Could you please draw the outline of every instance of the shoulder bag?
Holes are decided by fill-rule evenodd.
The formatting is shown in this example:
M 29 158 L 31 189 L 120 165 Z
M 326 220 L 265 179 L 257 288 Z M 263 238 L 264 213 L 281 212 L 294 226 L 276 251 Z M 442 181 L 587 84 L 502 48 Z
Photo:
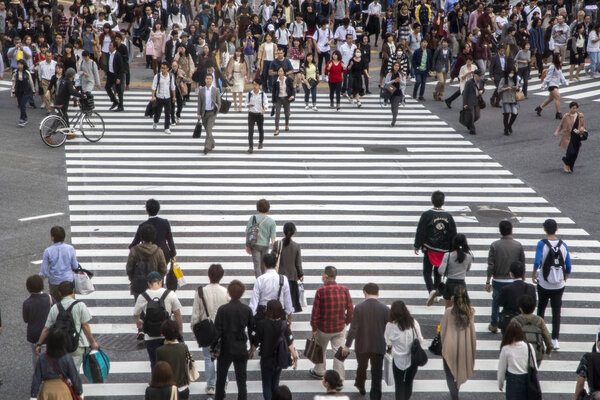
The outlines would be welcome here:
M 414 337 L 413 341 L 411 345 L 411 364 L 420 367 L 424 366 L 428 362 L 428 357 L 426 353 L 421 346 L 419 339 L 417 335 L 416 330 L 413 325 L 412 329 Z
M 198 289 L 198 294 L 202 303 L 206 316 L 206 318 L 199 322 L 195 324 L 193 328 L 193 332 L 197 342 L 200 347 L 207 347 L 211 345 L 216 338 L 217 334 L 216 328 L 214 322 L 210 318 L 205 299 L 203 295 L 203 290 L 201 286 Z
M 535 366 L 536 362 L 532 355 L 531 347 L 529 343 L 527 343 L 528 353 L 528 361 L 527 384 L 527 394 L 528 392 L 527 400 L 542 400 L 542 394 L 540 385 L 538 377 L 538 372 Z
M 186 368 L 187 375 L 191 383 L 199 379 L 200 375 L 197 368 L 194 360 L 186 344 L 185 346 Z
M 225 92 L 221 99 L 221 104 L 219 109 L 219 113 L 223 113 L 224 114 L 228 113 L 229 110 L 232 102 L 231 101 L 227 99 L 227 92 Z
M 81 400 L 81 399 L 80 395 L 76 393 L 73 387 L 73 385 L 70 379 L 66 378 L 58 369 L 46 352 L 45 356 L 47 360 L 51 366 L 54 371 L 65 384 L 69 390 L 72 398 L 74 400 Z

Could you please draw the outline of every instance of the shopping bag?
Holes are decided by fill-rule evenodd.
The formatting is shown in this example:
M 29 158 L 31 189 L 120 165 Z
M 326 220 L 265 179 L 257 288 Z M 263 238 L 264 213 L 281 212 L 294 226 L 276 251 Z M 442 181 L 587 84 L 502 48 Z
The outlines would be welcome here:
M 300 305 L 303 307 L 307 307 L 307 302 L 306 300 L 304 286 L 302 281 L 299 281 L 298 284 L 299 297 Z
M 152 41 L 150 40 L 149 39 L 146 43 L 146 55 L 149 56 L 153 56 L 154 54 L 154 45 Z
M 383 370 L 383 379 L 388 386 L 390 386 L 394 385 L 393 366 L 393 359 L 391 355 L 387 353 L 386 353 L 384 357 Z
M 95 290 L 93 283 L 92 283 L 89 271 L 83 270 L 80 265 L 79 269 L 73 271 L 74 273 L 74 283 L 76 291 L 76 294 L 85 295 L 89 294 L 94 292 Z
M 186 284 L 187 283 L 184 276 L 179 264 L 173 264 L 173 272 L 177 281 L 177 287 L 180 288 Z
M 110 369 L 110 362 L 108 356 L 100 349 L 96 350 L 93 350 L 83 355 L 83 371 L 88 380 L 92 383 L 103 383 L 105 381 Z
M 310 337 L 310 338 L 306 340 L 306 344 L 304 354 L 307 358 L 315 364 L 323 363 L 323 350 L 321 346 L 317 343 L 314 337 Z

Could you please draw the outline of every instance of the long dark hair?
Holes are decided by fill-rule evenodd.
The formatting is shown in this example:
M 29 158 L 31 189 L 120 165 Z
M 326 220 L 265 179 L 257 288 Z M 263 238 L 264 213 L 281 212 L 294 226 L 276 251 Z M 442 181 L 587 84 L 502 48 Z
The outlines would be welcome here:
M 288 246 L 290 244 L 292 236 L 296 233 L 296 227 L 294 223 L 292 222 L 288 222 L 284 224 L 283 231 L 285 237 L 283 240 L 283 244 L 284 246 Z
M 505 346 L 505 345 L 509 345 L 521 341 L 525 341 L 525 336 L 521 326 L 517 321 L 512 320 L 508 325 L 504 333 L 501 344 L 501 348 Z
M 468 245 L 466 236 L 463 234 L 457 234 L 454 238 L 452 244 L 452 250 L 457 253 L 456 259 L 458 263 L 462 263 L 464 261 L 466 254 L 470 254 L 470 249 Z
M 398 301 L 393 302 L 390 310 L 389 317 L 389 322 L 397 324 L 401 331 L 414 328 L 414 319 L 407 308 L 404 302 L 400 300 L 396 300 Z
M 561 65 L 560 54 L 558 53 L 554 53 L 552 57 L 552 63 L 556 69 L 560 71 L 561 69 Z
M 277 320 L 283 318 L 285 315 L 282 305 L 278 300 L 270 300 L 267 304 L 265 312 L 265 318 L 268 319 Z
M 148 386 L 153 387 L 161 387 L 170 386 L 175 384 L 173 377 L 172 369 L 169 363 L 165 361 L 158 361 L 155 365 L 152 371 L 152 379 Z
M 67 339 L 67 335 L 64 330 L 56 329 L 51 329 L 47 338 L 47 348 L 46 352 L 49 357 L 57 359 L 62 357 L 67 354 L 66 345 Z
M 473 315 L 473 310 L 471 306 L 470 298 L 469 298 L 466 290 L 463 286 L 459 286 L 455 288 L 454 297 L 454 302 L 451 313 L 455 317 L 456 321 L 456 326 L 459 328 L 467 328 L 470 324 L 471 319 Z

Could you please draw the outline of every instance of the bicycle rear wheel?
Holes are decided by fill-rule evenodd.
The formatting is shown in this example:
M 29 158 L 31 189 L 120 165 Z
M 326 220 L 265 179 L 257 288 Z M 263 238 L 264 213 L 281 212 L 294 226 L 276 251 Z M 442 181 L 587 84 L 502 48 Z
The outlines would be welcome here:
M 59 147 L 65 143 L 66 139 L 66 131 L 68 128 L 66 123 L 63 118 L 57 115 L 50 115 L 43 119 L 40 125 L 40 134 L 41 138 L 45 144 L 49 146 L 54 148 Z
M 92 142 L 96 142 L 100 140 L 103 136 L 105 131 L 105 126 L 104 122 L 102 118 L 98 113 L 92 111 L 84 114 L 81 120 L 80 127 L 81 131 L 83 135 L 88 141 Z

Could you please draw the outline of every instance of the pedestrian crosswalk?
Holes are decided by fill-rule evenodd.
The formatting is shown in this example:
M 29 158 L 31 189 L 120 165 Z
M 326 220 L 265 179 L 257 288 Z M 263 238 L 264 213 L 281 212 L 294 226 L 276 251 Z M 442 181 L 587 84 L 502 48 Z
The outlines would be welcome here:
M 568 86 L 562 86 L 559 88 L 562 100 L 566 102 L 588 99 L 590 99 L 596 102 L 600 102 L 600 78 L 596 78 L 592 79 L 585 71 L 581 71 L 579 81 L 570 81 Z M 541 83 L 537 69 L 532 71 L 528 83 L 528 94 L 529 99 L 532 94 L 538 96 L 548 96 L 547 90 L 542 90 Z M 569 70 L 570 66 L 565 66 L 561 69 L 568 82 L 569 79 Z M 489 80 L 485 86 L 487 93 L 495 88 Z M 459 87 L 458 81 L 455 81 L 451 84 L 447 83 L 447 86 L 454 89 Z M 438 82 L 434 80 L 427 83 L 429 85 L 434 85 Z
M 112 361 L 108 383 L 84 385 L 85 398 L 141 399 L 150 377 L 146 351 L 135 347 L 135 328 L 132 317 L 133 301 L 124 269 L 130 243 L 138 224 L 145 219 L 144 201 L 152 197 L 161 201 L 161 215 L 171 221 L 179 262 L 189 283 L 177 292 L 184 308 L 184 336 L 202 372 L 202 355 L 193 339 L 189 323 L 195 287 L 209 282 L 205 272 L 211 263 L 220 262 L 226 271 L 223 283 L 239 278 L 248 288 L 244 297 L 247 301 L 254 279 L 251 259 L 244 251 L 244 227 L 259 197 L 271 200 L 271 216 L 277 221 L 279 237 L 283 223 L 293 221 L 298 229 L 295 239 L 301 244 L 308 308 L 294 316 L 293 326 L 297 349 L 302 350 L 310 332 L 309 321 L 313 294 L 320 284 L 320 270 L 326 265 L 335 265 L 339 272 L 339 282 L 348 286 L 356 303 L 361 301 L 363 284 L 372 281 L 380 285 L 382 301 L 388 304 L 399 298 L 405 301 L 430 341 L 443 312 L 443 306 L 424 307 L 426 293 L 421 274 L 421 257 L 413 254 L 412 245 L 415 228 L 421 212 L 430 207 L 430 192 L 439 189 L 447 192 L 447 209 L 454 214 L 459 231 L 467 235 L 476 260 L 466 281 L 476 312 L 477 349 L 476 375 L 461 388 L 465 399 L 504 398 L 495 383 L 500 337 L 487 332 L 491 295 L 484 290 L 488 244 L 497 238 L 498 219 L 509 218 L 515 223 L 515 236 L 525 246 L 529 272 L 543 221 L 550 216 L 556 219 L 573 258 L 573 273 L 564 296 L 560 352 L 542 363 L 540 378 L 548 399 L 561 399 L 572 393 L 579 356 L 590 348 L 599 323 L 594 311 L 600 301 L 600 243 L 512 174 L 420 104 L 409 99 L 399 113 L 397 127 L 391 128 L 391 110 L 380 107 L 377 97 L 364 97 L 362 109 L 344 102 L 339 112 L 329 108 L 327 95 L 319 94 L 319 112 L 305 111 L 303 101 L 293 103 L 289 130 L 274 138 L 273 118 L 266 116 L 264 149 L 248 154 L 246 113 L 219 114 L 214 132 L 217 148 L 206 156 L 202 154 L 204 140 L 191 137 L 196 118 L 194 96 L 182 113 L 181 123 L 171 129 L 171 136 L 152 128 L 151 120 L 142 117 L 150 93 L 129 91 L 125 95 L 125 113 L 109 113 L 110 102 L 103 92 L 96 93 L 96 107 L 106 122 L 106 134 L 98 144 L 79 139 L 66 142 L 66 160 L 72 240 L 80 263 L 95 272 L 96 292 L 82 297 L 94 317 L 90 326 Z M 440 357 L 434 357 L 416 374 L 415 398 L 442 398 L 447 390 Z M 320 382 L 309 378 L 311 363 L 302 357 L 297 371 L 283 371 L 282 382 L 290 387 L 295 398 L 306 399 L 324 391 Z M 251 400 L 261 398 L 260 370 L 257 360 L 248 362 L 248 388 Z M 354 394 L 355 358 L 347 360 L 345 392 Z M 193 399 L 204 393 L 203 376 L 191 386 Z M 392 397 L 393 387 L 384 385 L 387 399 Z M 229 383 L 229 393 L 236 393 L 235 384 Z
M 0 92 L 9 91 L 11 90 L 12 84 L 11 80 L 9 79 L 3 79 L 5 80 L 0 80 Z

